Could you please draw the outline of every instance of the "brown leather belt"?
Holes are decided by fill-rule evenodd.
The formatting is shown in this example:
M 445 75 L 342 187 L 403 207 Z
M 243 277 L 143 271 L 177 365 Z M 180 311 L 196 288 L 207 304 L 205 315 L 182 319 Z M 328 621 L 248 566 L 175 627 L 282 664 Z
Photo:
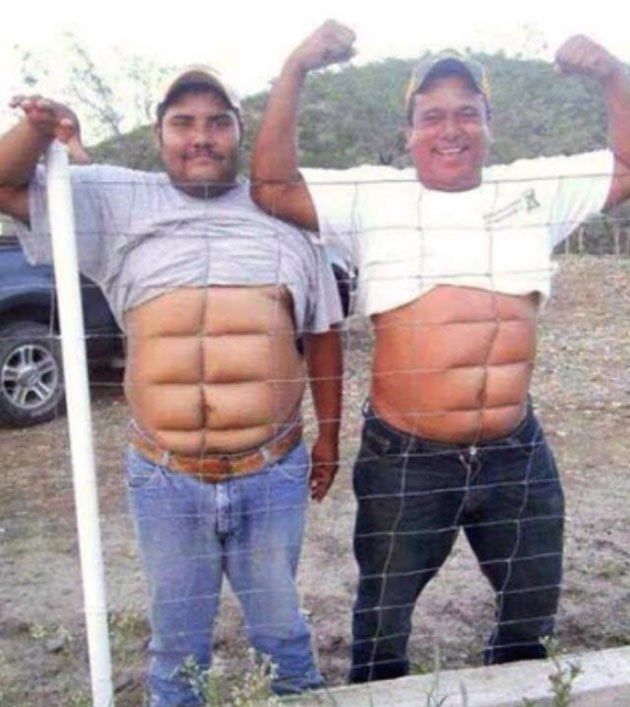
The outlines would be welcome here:
M 167 467 L 171 471 L 178 472 L 193 476 L 199 480 L 208 483 L 216 483 L 231 478 L 255 473 L 282 458 L 298 444 L 302 437 L 302 425 L 298 422 L 289 429 L 254 450 L 231 454 L 204 454 L 197 456 L 187 456 L 167 451 L 158 445 L 140 431 L 132 426 L 130 433 L 130 443 L 143 457 L 156 464 Z

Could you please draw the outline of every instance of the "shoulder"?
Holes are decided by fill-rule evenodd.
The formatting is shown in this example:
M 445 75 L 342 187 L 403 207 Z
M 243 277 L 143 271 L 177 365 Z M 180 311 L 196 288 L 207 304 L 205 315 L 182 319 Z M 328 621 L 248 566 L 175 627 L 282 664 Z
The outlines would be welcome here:
M 377 185 L 410 181 L 415 181 L 415 175 L 412 169 L 398 169 L 390 166 L 378 165 L 363 165 L 355 167 L 340 169 L 306 168 L 299 170 L 309 188 L 331 188 L 343 186 L 355 187 L 362 190 Z
M 109 185 L 138 183 L 147 184 L 158 183 L 163 180 L 166 175 L 159 173 L 146 172 L 115 165 L 103 164 L 94 164 L 92 165 L 71 166 L 70 169 L 71 178 L 74 183 L 91 184 L 105 184 Z
M 599 150 L 590 152 L 571 155 L 542 156 L 537 158 L 525 159 L 520 159 L 506 165 L 494 165 L 484 170 L 484 181 L 494 182 L 535 181 L 543 181 L 556 180 L 565 177 L 586 177 L 612 174 L 614 159 L 611 150 Z

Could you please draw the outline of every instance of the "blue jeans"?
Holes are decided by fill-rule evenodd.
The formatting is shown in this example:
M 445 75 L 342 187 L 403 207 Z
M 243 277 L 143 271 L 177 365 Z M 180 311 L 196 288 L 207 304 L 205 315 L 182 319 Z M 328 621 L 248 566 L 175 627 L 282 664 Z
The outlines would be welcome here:
M 149 682 L 152 707 L 200 704 L 198 699 L 179 671 L 185 659 L 191 655 L 203 670 L 210 666 L 213 627 L 219 604 L 222 577 L 225 573 L 242 606 L 250 642 L 260 653 L 268 655 L 277 667 L 277 676 L 271 685 L 275 693 L 284 694 L 323 686 L 323 680 L 313 660 L 309 629 L 300 608 L 295 579 L 303 535 L 305 506 L 307 502 L 309 462 L 306 447 L 302 442 L 282 459 L 257 473 L 217 483 L 203 483 L 188 475 L 170 472 L 166 467 L 151 463 L 130 447 L 126 466 L 130 503 L 144 567 L 149 579 L 151 628 Z
M 354 547 L 360 570 L 358 593 L 353 612 L 353 637 L 351 681 L 360 682 L 397 677 L 408 673 L 407 644 L 411 629 L 411 615 L 420 592 L 444 563 L 462 526 L 483 572 L 495 591 L 497 624 L 484 655 L 485 664 L 546 657 L 539 638 L 552 633 L 559 599 L 561 577 L 564 500 L 556 465 L 540 426 L 530 407 L 524 420 L 509 436 L 474 446 L 440 444 L 402 433 L 367 412 L 360 451 L 354 470 L 354 487 L 358 502 Z

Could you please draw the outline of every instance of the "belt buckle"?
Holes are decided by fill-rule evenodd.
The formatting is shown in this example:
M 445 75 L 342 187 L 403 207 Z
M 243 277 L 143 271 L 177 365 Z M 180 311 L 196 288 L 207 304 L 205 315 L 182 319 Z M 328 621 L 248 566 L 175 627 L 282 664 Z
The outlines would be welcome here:
M 219 462 L 219 470 L 218 472 L 221 477 L 230 477 L 233 473 L 234 468 L 232 461 L 228 455 L 220 455 L 217 461 Z

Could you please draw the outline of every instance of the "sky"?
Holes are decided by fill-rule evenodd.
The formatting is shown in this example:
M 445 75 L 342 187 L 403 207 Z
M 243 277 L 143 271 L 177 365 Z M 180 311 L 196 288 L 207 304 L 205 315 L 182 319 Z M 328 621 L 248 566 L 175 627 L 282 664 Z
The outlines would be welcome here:
M 58 0 L 36 10 L 31 2 L 12 3 L 11 13 L 4 13 L 0 50 L 0 107 L 13 93 L 21 90 L 15 45 L 44 57 L 51 74 L 47 82 L 37 86 L 40 91 L 54 94 L 63 59 L 59 53 L 64 32 L 72 32 L 99 66 L 114 67 L 121 53 L 136 53 L 168 66 L 204 62 L 218 68 L 242 96 L 266 89 L 271 79 L 277 75 L 288 52 L 329 16 L 350 26 L 357 34 L 357 55 L 353 62 L 360 64 L 392 56 L 403 58 L 418 56 L 428 49 L 454 48 L 493 51 L 502 49 L 509 55 L 521 53 L 551 60 L 555 50 L 572 34 L 585 33 L 630 63 L 630 44 L 625 17 L 621 19 L 618 0 L 600 0 L 596 3 L 574 3 L 570 13 L 548 0 L 529 0 L 525 3 L 483 0 L 474 3 L 448 2 L 429 3 L 398 0 L 378 0 L 369 6 L 367 0 L 319 0 L 313 3 L 272 0 L 216 0 L 204 3 L 192 0 L 155 10 L 156 3 L 110 0 L 99 3 Z

